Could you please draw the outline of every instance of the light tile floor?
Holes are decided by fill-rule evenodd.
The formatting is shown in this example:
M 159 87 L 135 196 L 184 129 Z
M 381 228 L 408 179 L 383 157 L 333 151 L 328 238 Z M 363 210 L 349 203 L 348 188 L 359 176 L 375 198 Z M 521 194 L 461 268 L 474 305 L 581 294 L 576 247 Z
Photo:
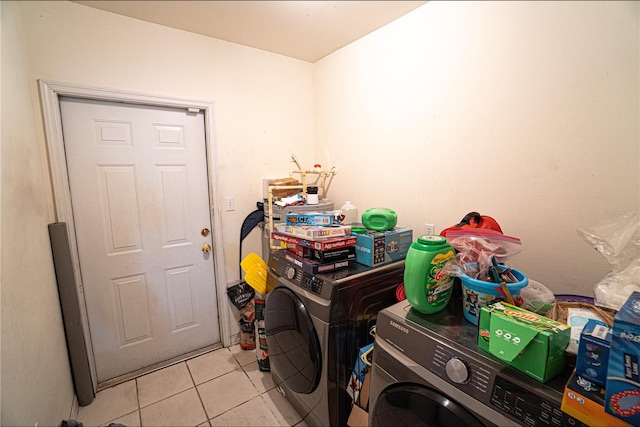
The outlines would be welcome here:
M 134 379 L 99 392 L 90 405 L 79 408 L 77 416 L 72 418 L 87 426 L 105 426 L 111 423 L 119 423 L 128 427 L 145 426 L 305 426 L 298 414 L 276 389 L 270 373 L 259 371 L 255 351 L 243 351 L 238 344 L 230 348 L 222 348 Z

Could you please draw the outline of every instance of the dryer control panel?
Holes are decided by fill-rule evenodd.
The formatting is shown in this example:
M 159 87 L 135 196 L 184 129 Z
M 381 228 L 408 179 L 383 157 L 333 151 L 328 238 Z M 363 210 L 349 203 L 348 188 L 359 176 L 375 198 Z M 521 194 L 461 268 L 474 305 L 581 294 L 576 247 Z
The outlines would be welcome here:
M 294 267 L 290 265 L 286 265 L 284 272 L 286 278 L 293 282 L 297 285 L 303 288 L 316 294 L 321 295 L 324 283 L 324 281 L 316 276 L 312 275 Z
M 583 425 L 582 423 L 562 412 L 558 404 L 548 399 L 546 399 L 500 376 L 496 376 L 491 396 L 491 404 L 502 411 L 507 413 L 522 421 L 526 425 L 530 425 L 534 426 L 541 425 L 562 427 Z
M 331 284 L 324 281 L 321 277 L 307 273 L 300 267 L 279 257 L 272 257 L 270 259 L 269 267 L 279 276 L 285 279 L 290 283 L 298 287 L 317 295 L 323 299 L 331 299 Z
M 402 302 L 381 311 L 378 316 L 376 341 L 383 340 L 411 360 L 415 371 L 437 376 L 438 380 L 433 382 L 435 388 L 451 390 L 449 386 L 456 390 L 452 397 L 462 403 L 473 400 L 525 426 L 572 427 L 583 426 L 581 422 L 561 411 L 562 386 L 558 384 L 542 384 L 510 368 L 496 358 L 477 349 L 477 327 L 462 319 L 461 313 L 444 311 L 431 315 L 425 315 L 412 311 L 408 302 Z
M 548 397 L 538 391 L 533 387 L 525 387 L 507 379 L 499 374 L 497 370 L 475 357 L 469 357 L 459 349 L 455 349 L 438 341 L 434 341 L 431 371 L 474 398 L 492 406 L 518 420 L 525 426 L 575 427 L 582 426 L 582 423 L 561 411 L 559 399 Z

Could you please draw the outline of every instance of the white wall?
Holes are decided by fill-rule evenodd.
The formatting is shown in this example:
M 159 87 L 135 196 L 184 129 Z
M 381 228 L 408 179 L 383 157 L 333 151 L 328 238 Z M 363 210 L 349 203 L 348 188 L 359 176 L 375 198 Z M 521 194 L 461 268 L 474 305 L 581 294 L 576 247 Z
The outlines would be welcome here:
M 303 165 L 313 165 L 313 64 L 230 43 L 131 19 L 68 2 L 3 2 L 2 7 L 2 280 L 2 425 L 56 425 L 69 414 L 73 395 L 46 224 L 55 221 L 37 82 L 41 79 L 163 96 L 211 101 L 215 103 L 214 153 L 219 181 L 214 196 L 218 209 L 225 196 L 235 196 L 236 211 L 222 213 L 223 248 L 213 248 L 223 252 L 228 283 L 238 279 L 238 246 L 241 223 L 262 197 L 262 176 L 286 177 L 293 167 L 290 154 L 295 154 Z M 257 230 L 243 246 L 244 252 L 261 250 Z M 239 331 L 234 320 L 232 333 Z
M 1 425 L 7 426 L 57 425 L 69 415 L 74 394 L 70 371 L 47 226 L 52 221 L 50 188 L 45 152 L 37 135 L 32 102 L 28 64 L 19 10 L 11 3 L 1 1 L 2 57 L 2 146 L 2 198 L 1 202 L 2 220 L 2 232 L 1 253 L 2 257 L 1 322 Z
M 397 210 L 400 224 L 413 228 L 415 237 L 423 232 L 425 222 L 435 223 L 437 232 L 458 222 L 466 213 L 475 210 L 498 219 L 505 233 L 522 238 L 523 250 L 509 263 L 559 293 L 592 295 L 592 286 L 609 270 L 606 261 L 577 235 L 576 229 L 624 212 L 639 211 L 639 6 L 637 2 L 432 2 L 316 63 L 316 134 L 317 158 L 337 166 L 342 185 L 336 186 L 331 197 L 338 201 L 350 200 L 363 212 L 367 207 L 384 206 Z

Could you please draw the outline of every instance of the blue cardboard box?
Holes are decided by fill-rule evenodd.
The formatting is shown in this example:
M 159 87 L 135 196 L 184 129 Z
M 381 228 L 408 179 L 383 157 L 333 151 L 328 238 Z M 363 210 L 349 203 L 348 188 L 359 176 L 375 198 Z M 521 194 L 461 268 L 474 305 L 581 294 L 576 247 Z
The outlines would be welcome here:
M 613 330 L 607 376 L 605 403 L 605 411 L 630 424 L 636 426 L 640 425 L 640 292 L 633 292 L 622 307 L 614 317 Z
M 589 319 L 582 331 L 580 338 L 576 361 L 576 375 L 602 387 L 606 386 L 609 355 L 612 337 L 612 330 L 605 323 L 595 319 Z
M 285 218 L 287 226 L 329 226 L 338 225 L 339 223 L 335 217 L 333 212 L 292 212 L 286 214 Z
M 396 228 L 386 231 L 380 231 L 368 230 L 363 233 L 354 233 L 351 235 L 356 237 L 356 262 L 369 266 L 377 266 L 405 259 L 409 248 L 412 242 L 412 230 L 403 228 Z

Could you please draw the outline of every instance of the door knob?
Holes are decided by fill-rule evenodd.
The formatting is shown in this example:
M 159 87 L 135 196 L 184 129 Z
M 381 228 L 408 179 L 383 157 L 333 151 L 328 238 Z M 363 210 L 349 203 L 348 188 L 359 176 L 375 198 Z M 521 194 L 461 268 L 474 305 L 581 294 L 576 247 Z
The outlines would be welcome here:
M 210 230 L 207 228 L 203 228 L 201 231 L 201 235 L 204 237 L 206 237 L 210 234 Z
M 202 251 L 206 253 L 209 253 L 211 250 L 211 246 L 208 244 L 203 244 L 202 247 Z

